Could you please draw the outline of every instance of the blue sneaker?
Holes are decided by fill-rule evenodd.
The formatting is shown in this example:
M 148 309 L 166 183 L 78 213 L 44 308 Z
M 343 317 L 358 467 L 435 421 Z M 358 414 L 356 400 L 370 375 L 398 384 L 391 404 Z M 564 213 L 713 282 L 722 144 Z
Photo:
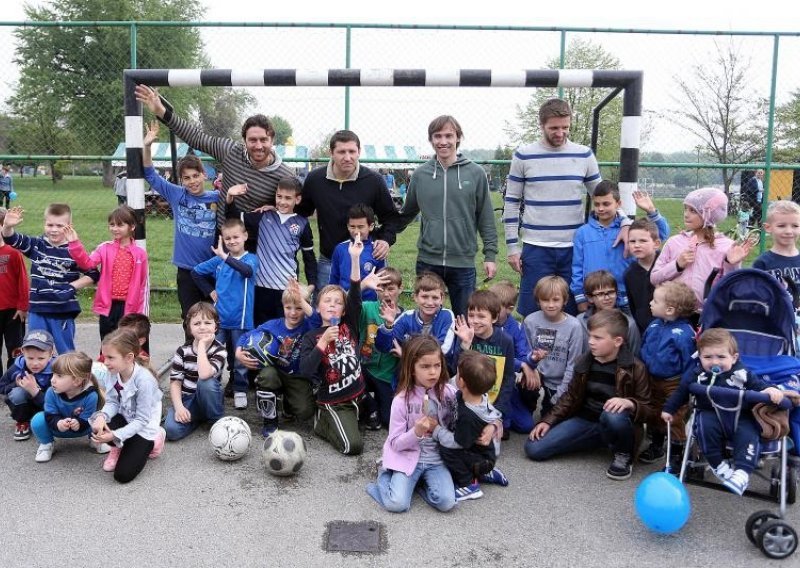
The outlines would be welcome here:
M 458 502 L 466 500 L 470 500 L 482 498 L 484 494 L 480 488 L 480 485 L 476 482 L 464 487 L 456 488 L 455 493 L 457 503 Z
M 509 485 L 509 481 L 502 471 L 495 467 L 491 472 L 482 476 L 480 481 L 484 483 L 494 484 L 499 485 L 505 487 Z

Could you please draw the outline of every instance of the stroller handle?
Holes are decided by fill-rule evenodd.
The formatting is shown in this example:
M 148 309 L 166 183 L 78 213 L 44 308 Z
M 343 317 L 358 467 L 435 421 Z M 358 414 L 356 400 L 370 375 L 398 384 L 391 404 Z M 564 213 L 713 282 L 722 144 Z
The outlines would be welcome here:
M 738 403 L 740 393 L 739 389 L 732 389 L 714 386 L 709 387 L 698 383 L 690 383 L 689 390 L 691 394 L 697 397 L 705 399 L 711 399 L 710 402 L 718 404 L 735 405 Z M 744 406 L 751 407 L 761 403 L 773 404 L 770 399 L 768 394 L 757 391 L 746 390 L 742 401 Z M 788 410 L 793 408 L 793 403 L 788 397 L 784 397 L 780 404 L 774 405 L 782 409 Z

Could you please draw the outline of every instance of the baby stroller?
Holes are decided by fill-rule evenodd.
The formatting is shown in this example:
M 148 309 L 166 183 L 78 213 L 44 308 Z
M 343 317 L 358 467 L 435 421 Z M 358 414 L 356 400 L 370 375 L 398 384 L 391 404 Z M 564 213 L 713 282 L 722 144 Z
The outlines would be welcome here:
M 784 391 L 799 386 L 800 362 L 795 356 L 795 318 L 792 297 L 777 280 L 768 273 L 752 269 L 742 269 L 724 276 L 711 291 L 707 298 L 701 318 L 701 329 L 720 327 L 732 332 L 737 341 L 743 364 L 767 381 L 783 384 Z M 747 490 L 746 495 L 779 502 L 779 514 L 768 510 L 758 511 L 748 518 L 745 527 L 747 538 L 768 557 L 778 559 L 792 556 L 798 545 L 798 533 L 784 520 L 787 503 L 793 504 L 796 499 L 798 476 L 796 467 L 790 466 L 788 452 L 791 441 L 787 435 L 778 440 L 762 440 L 760 467 L 753 474 L 769 482 L 769 496 Z M 693 402 L 702 396 L 714 409 L 729 434 L 735 429 L 741 412 L 760 402 L 769 402 L 769 397 L 757 392 L 694 384 L 690 386 Z M 721 484 L 704 482 L 707 465 L 695 444 L 695 417 L 693 412 L 687 421 L 687 440 L 679 478 L 688 482 L 721 489 Z M 765 373 L 765 369 L 775 368 L 777 361 L 782 372 Z M 781 408 L 790 409 L 793 403 L 785 397 Z M 765 476 L 770 462 L 777 462 Z M 800 434 L 800 428 L 795 428 L 795 435 Z

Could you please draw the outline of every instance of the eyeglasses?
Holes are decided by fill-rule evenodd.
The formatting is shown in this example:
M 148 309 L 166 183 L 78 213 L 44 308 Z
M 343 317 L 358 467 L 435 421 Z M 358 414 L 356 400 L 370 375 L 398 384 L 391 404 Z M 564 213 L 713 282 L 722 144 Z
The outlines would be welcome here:
M 614 290 L 607 290 L 603 291 L 600 291 L 590 295 L 592 296 L 592 297 L 596 299 L 607 299 L 617 294 L 618 293 Z

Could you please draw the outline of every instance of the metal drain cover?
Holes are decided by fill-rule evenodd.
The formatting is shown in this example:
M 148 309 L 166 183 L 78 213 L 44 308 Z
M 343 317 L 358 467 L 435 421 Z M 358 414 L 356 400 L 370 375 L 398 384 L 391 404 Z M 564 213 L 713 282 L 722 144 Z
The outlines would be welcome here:
M 356 552 L 377 553 L 381 552 L 381 536 L 382 528 L 380 523 L 373 521 L 354 522 L 342 521 L 332 521 L 327 524 L 327 536 L 325 546 L 326 552 Z

